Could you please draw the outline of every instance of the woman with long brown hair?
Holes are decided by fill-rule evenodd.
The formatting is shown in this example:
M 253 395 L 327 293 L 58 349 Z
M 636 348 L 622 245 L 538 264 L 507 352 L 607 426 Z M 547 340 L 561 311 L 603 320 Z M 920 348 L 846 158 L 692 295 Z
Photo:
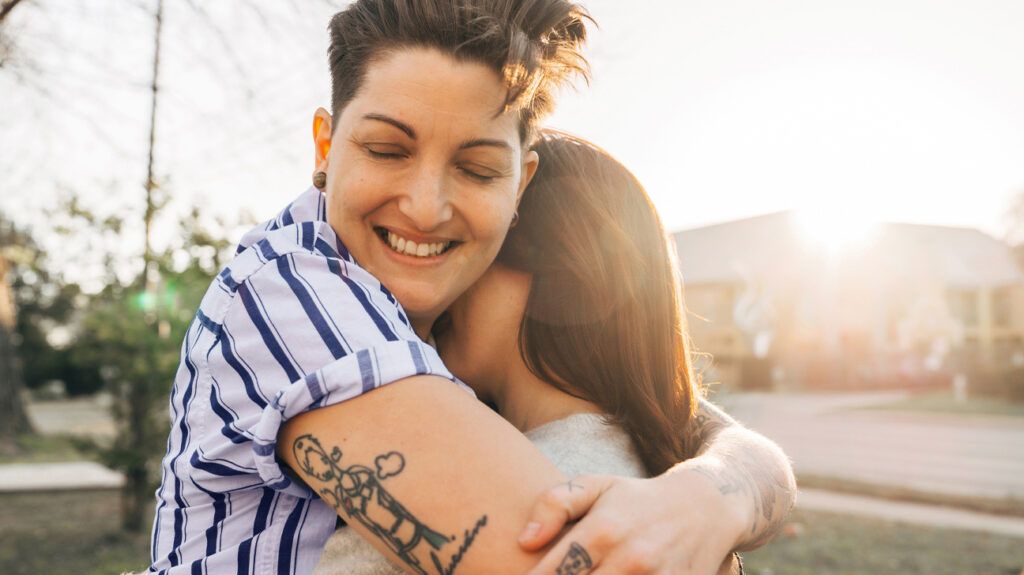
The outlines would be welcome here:
M 448 328 L 438 335 L 439 348 L 448 367 L 472 386 L 481 399 L 492 402 L 513 425 L 525 432 L 570 413 L 597 411 L 628 433 L 648 474 L 655 476 L 686 457 L 683 437 L 698 394 L 685 327 L 680 284 L 672 250 L 658 216 L 640 182 L 621 164 L 595 145 L 564 133 L 547 131 L 534 148 L 543 159 L 529 191 L 520 204 L 520 223 L 510 232 L 496 262 L 482 279 L 450 308 Z

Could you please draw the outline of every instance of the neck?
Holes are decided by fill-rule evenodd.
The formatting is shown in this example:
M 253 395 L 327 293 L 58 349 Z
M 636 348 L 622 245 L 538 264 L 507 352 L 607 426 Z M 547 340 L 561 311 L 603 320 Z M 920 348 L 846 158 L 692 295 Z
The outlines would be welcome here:
M 550 422 L 578 413 L 599 413 L 599 409 L 588 401 L 571 396 L 539 378 L 529 370 L 517 350 L 509 356 L 503 371 L 504 377 L 494 381 L 493 387 L 489 390 L 501 416 L 523 433 Z
M 425 342 L 430 339 L 432 327 L 437 318 L 438 317 L 422 318 L 410 317 L 409 319 L 414 331 L 419 338 Z

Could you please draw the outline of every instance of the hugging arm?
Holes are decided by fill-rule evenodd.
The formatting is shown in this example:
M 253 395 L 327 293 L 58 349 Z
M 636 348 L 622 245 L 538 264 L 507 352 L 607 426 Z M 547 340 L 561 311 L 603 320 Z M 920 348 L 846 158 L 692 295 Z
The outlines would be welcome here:
M 605 476 L 582 476 L 548 491 L 537 501 L 519 543 L 526 549 L 538 549 L 559 535 L 568 522 L 579 519 L 529 575 L 560 573 L 558 566 L 577 549 L 585 550 L 592 563 L 611 572 L 708 575 L 731 572 L 731 551 L 753 549 L 767 542 L 778 530 L 795 501 L 796 487 L 790 461 L 773 442 L 745 428 L 709 402 L 702 398 L 686 432 L 687 458 L 659 476 L 648 479 L 634 479 Z
M 692 458 L 679 464 L 667 473 L 697 472 L 712 481 L 721 495 L 731 499 L 749 512 L 748 529 L 736 547 L 741 550 L 752 550 L 769 541 L 779 530 L 795 502 L 797 489 L 790 461 L 778 446 L 763 436 L 744 427 L 709 401 L 701 397 L 698 409 L 686 430 L 687 452 Z
M 278 437 L 277 455 L 352 528 L 408 573 L 438 575 L 454 573 L 523 573 L 539 561 L 541 555 L 520 549 L 515 540 L 533 501 L 549 487 L 566 479 L 511 425 L 448 380 L 429 376 L 418 376 L 399 381 L 350 400 L 304 413 L 287 422 Z

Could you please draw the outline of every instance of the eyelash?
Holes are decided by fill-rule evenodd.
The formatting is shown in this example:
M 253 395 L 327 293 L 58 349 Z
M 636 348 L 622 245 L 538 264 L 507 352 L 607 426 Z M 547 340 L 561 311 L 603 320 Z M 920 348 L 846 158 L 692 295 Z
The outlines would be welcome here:
M 459 170 L 463 172 L 466 176 L 478 182 L 483 184 L 487 184 L 492 182 L 497 178 L 494 176 L 490 176 L 476 173 L 460 166 Z
M 488 184 L 493 182 L 497 176 L 490 176 L 474 172 L 463 167 L 457 168 L 468 177 L 482 184 Z M 404 154 L 397 153 L 379 152 L 367 147 L 364 149 L 372 158 L 384 160 L 395 160 L 405 158 Z
M 367 153 L 372 157 L 378 159 L 398 159 L 406 157 L 404 156 L 406 155 L 395 153 L 378 152 L 368 148 L 366 148 Z

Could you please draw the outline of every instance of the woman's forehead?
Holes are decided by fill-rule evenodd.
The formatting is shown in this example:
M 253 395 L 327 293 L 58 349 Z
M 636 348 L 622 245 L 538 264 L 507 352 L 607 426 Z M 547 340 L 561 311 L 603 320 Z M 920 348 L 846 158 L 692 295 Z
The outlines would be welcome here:
M 518 115 L 513 111 L 503 111 L 507 89 L 494 71 L 479 62 L 458 60 L 437 50 L 420 48 L 411 48 L 396 51 L 370 65 L 360 89 L 343 112 L 344 120 L 354 124 L 385 117 L 401 123 L 419 139 L 443 137 L 506 139 L 513 145 L 518 145 Z

